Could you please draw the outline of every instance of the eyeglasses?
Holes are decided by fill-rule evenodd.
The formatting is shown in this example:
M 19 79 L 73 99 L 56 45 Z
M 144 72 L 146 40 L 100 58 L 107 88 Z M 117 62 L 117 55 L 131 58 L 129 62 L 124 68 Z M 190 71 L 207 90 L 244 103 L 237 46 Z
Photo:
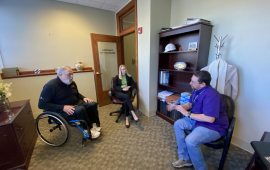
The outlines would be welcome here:
M 197 82 L 191 80 L 191 84 L 196 84 L 196 83 L 200 84 L 201 83 Z

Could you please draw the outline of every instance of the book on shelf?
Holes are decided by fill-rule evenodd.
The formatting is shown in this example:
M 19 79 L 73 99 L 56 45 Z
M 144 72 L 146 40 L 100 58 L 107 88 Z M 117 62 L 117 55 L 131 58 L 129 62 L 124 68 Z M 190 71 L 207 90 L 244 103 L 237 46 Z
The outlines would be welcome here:
M 162 27 L 161 32 L 164 31 L 171 30 L 173 28 L 163 28 Z
M 171 118 L 175 120 L 177 120 L 184 117 L 181 112 L 180 112 L 176 110 L 172 110 L 171 113 Z
M 160 84 L 168 84 L 169 82 L 169 75 L 170 77 L 169 71 L 160 71 Z
M 169 75 L 170 77 L 169 73 L 166 73 L 165 76 L 165 82 L 162 83 L 168 84 L 169 82 Z
M 165 101 L 161 101 L 160 99 L 159 103 L 159 106 L 158 111 L 164 114 L 167 114 L 167 110 L 166 105 L 167 105 Z
M 188 25 L 197 23 L 202 22 L 203 23 L 210 24 L 210 21 L 204 19 L 198 18 L 187 18 L 187 20 L 186 24 Z
M 180 28 L 187 25 L 185 24 L 181 25 L 172 27 L 172 29 L 175 29 Z
M 167 99 L 165 98 L 173 94 L 173 92 L 170 92 L 166 90 L 158 93 L 158 97 L 162 98 L 163 99 Z
M 190 92 L 182 92 L 181 95 L 180 104 L 182 105 L 188 102 L 189 102 L 189 101 L 191 94 Z
M 211 21 L 205 20 L 206 19 L 196 18 L 187 18 L 186 24 L 184 24 L 172 27 L 172 29 L 174 29 L 181 28 L 181 27 L 197 23 L 202 22 L 200 23 L 211 24 Z

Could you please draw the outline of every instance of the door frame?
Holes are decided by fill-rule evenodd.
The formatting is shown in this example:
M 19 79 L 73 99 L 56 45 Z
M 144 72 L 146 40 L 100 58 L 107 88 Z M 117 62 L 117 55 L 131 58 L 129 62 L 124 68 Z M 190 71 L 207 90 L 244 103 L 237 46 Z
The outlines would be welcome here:
M 139 85 L 138 62 L 138 43 L 137 24 L 137 0 L 131 0 L 129 3 L 118 12 L 116 14 L 117 31 L 117 35 L 120 36 L 121 43 L 122 57 L 121 61 L 124 63 L 124 52 L 123 41 L 123 37 L 132 33 L 135 33 L 135 50 L 136 68 L 136 76 L 137 94 L 137 109 L 139 109 L 139 94 L 138 96 L 139 89 Z M 123 18 L 132 12 L 134 11 L 135 21 L 134 25 L 131 26 L 123 30 L 122 29 L 122 22 L 121 24 L 122 18 Z

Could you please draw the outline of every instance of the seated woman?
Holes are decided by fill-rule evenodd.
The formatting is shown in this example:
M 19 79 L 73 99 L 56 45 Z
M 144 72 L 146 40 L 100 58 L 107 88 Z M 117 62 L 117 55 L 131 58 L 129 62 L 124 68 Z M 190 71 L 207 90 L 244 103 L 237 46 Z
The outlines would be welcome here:
M 123 100 L 124 106 L 123 110 L 124 109 L 126 113 L 126 128 L 128 128 L 130 127 L 129 122 L 128 115 L 129 117 L 129 111 L 130 111 L 135 121 L 138 122 L 138 120 L 139 120 L 134 111 L 130 97 L 132 93 L 132 89 L 136 87 L 136 85 L 131 76 L 128 72 L 125 65 L 120 65 L 119 68 L 119 75 L 116 75 L 114 84 L 115 94 L 116 98 Z M 124 108 L 128 108 L 128 112 L 127 109 Z

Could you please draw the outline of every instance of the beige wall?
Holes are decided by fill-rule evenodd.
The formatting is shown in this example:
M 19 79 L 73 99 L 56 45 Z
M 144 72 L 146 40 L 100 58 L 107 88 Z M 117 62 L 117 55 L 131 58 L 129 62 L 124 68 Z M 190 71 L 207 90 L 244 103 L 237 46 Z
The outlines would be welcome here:
M 73 67 L 75 62 L 80 61 L 84 63 L 87 67 L 94 67 L 93 62 L 92 49 L 90 37 L 90 33 L 94 33 L 111 35 L 115 35 L 116 31 L 116 21 L 114 12 L 108 11 L 72 4 L 50 0 L 0 0 L 0 49 L 5 67 L 18 67 L 21 71 L 37 69 L 52 69 L 57 66 L 67 65 Z M 40 112 L 37 107 L 38 98 L 42 88 L 45 83 L 57 75 L 50 76 L 41 76 L 25 78 L 11 79 L 6 80 L 13 83 L 11 87 L 13 94 L 9 100 L 12 101 L 27 99 L 31 99 L 31 105 L 35 114 Z M 93 73 L 76 73 L 73 78 L 77 83 L 82 94 L 92 99 L 96 100 L 96 93 Z
M 156 107 L 157 101 L 157 93 L 158 61 L 158 50 L 159 38 L 158 33 L 162 27 L 169 27 L 170 25 L 171 4 L 171 0 L 146 0 L 137 0 L 138 16 L 138 27 L 143 27 L 143 33 L 138 35 L 138 50 L 139 84 L 139 107 L 142 112 L 149 116 L 155 115 L 157 106 Z
M 253 151 L 249 142 L 260 139 L 264 131 L 270 131 L 269 121 L 270 117 L 268 105 L 270 103 L 270 99 L 267 91 L 270 80 L 267 75 L 270 61 L 269 57 L 270 55 L 269 47 L 270 41 L 270 32 L 269 34 L 270 25 L 268 16 L 270 15 L 269 9 L 270 5 L 270 1 L 260 0 L 261 1 L 245 0 L 221 0 L 217 1 L 213 0 L 206 0 L 202 1 L 194 0 L 172 0 L 171 25 L 172 26 L 180 25 L 186 23 L 186 18 L 203 18 L 211 21 L 214 26 L 213 28 L 212 35 L 221 36 L 228 34 L 228 38 L 225 41 L 225 45 L 221 50 L 222 58 L 226 60 L 229 63 L 234 65 L 238 68 L 239 80 L 239 94 L 235 102 L 236 106 L 235 114 L 236 120 L 232 143 L 233 143 L 251 152 Z M 210 47 L 210 51 L 208 63 L 210 63 L 215 60 L 216 47 L 215 49 L 216 40 L 212 36 Z
M 93 67 L 93 61 L 90 37 L 90 33 L 98 33 L 102 34 L 115 35 L 116 26 L 115 13 L 113 12 L 78 5 L 55 1 L 41 0 L 24 0 L 20 1 L 14 0 L 0 0 L 0 28 L 1 32 L 0 47 L 1 53 L 6 67 L 11 67 L 18 66 L 22 70 L 32 70 L 37 68 L 42 69 L 50 69 L 56 66 L 66 65 L 74 67 L 74 63 L 78 61 L 84 62 L 86 66 Z
M 125 64 L 128 70 L 129 74 L 131 74 L 134 81 L 136 81 L 136 62 L 135 49 L 135 33 L 133 33 L 123 37 L 124 49 L 124 56 Z M 134 65 L 133 63 L 132 65 L 132 59 L 134 59 L 135 61 Z
M 12 82 L 11 88 L 12 90 L 12 95 L 9 100 L 10 102 L 15 101 L 30 99 L 30 103 L 35 117 L 41 113 L 43 111 L 38 108 L 38 101 L 39 97 L 44 85 L 50 80 L 57 77 L 55 76 L 57 75 L 48 75 L 46 76 L 30 77 L 11 79 L 4 80 L 7 82 Z M 78 87 L 79 92 L 85 96 L 97 101 L 96 97 L 96 93 L 95 89 L 95 85 L 94 81 L 93 72 L 86 72 L 82 73 L 74 73 L 74 80 L 76 83 Z

